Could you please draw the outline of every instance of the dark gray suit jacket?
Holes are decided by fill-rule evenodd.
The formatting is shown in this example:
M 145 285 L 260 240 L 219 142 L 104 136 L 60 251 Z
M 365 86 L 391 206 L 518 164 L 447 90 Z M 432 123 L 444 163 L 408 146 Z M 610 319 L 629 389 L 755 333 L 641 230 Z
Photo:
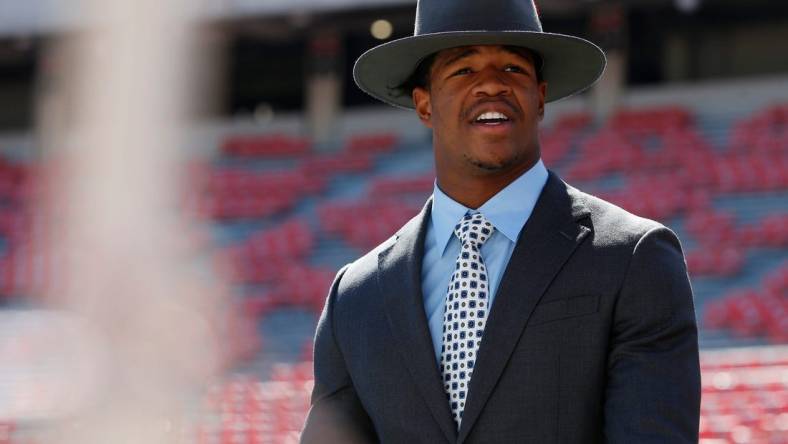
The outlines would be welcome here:
M 679 241 L 671 230 L 568 186 L 552 173 L 531 216 L 522 231 L 501 282 L 482 339 L 460 430 L 454 426 L 436 361 L 422 301 L 420 275 L 426 224 L 430 221 L 428 205 L 393 237 L 340 271 L 332 287 L 318 325 L 315 342 L 315 382 L 311 408 L 301 438 L 303 443 L 383 442 L 388 443 L 697 443 L 700 402 L 700 380 L 697 335 L 692 294 Z

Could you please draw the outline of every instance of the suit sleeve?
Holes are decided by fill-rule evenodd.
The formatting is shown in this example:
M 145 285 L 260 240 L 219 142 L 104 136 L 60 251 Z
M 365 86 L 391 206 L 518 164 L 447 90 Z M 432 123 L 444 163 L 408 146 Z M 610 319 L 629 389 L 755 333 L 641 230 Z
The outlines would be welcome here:
M 665 227 L 658 227 L 647 232 L 637 243 L 616 305 L 608 364 L 604 425 L 605 441 L 609 443 L 698 443 L 700 404 L 700 376 L 697 331 L 692 293 L 680 244 L 674 233 Z
M 356 393 L 334 334 L 333 313 L 339 282 L 346 269 L 346 266 L 338 274 L 333 284 L 317 326 L 314 350 L 314 367 L 315 383 L 311 398 L 311 406 L 299 441 L 304 444 L 318 443 L 323 444 L 340 443 L 344 444 L 377 442 L 373 426 Z

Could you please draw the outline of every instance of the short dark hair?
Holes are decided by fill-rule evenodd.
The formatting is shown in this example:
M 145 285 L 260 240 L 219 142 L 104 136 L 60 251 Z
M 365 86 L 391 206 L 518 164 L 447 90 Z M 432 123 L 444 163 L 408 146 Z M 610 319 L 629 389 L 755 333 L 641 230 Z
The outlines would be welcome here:
M 393 88 L 396 94 L 401 97 L 406 96 L 411 96 L 414 89 L 418 87 L 420 88 L 429 89 L 430 73 L 438 52 L 429 55 L 420 61 L 413 73 L 403 82 Z M 534 64 L 538 83 L 544 79 L 542 75 L 543 61 L 541 55 L 531 49 L 517 46 L 505 45 L 504 47 L 514 52 L 521 53 L 525 49 L 534 59 Z
M 428 89 L 431 70 L 438 53 L 437 52 L 429 55 L 421 60 L 411 75 L 403 82 L 392 89 L 401 97 L 406 96 L 410 97 L 415 88 L 421 88 Z

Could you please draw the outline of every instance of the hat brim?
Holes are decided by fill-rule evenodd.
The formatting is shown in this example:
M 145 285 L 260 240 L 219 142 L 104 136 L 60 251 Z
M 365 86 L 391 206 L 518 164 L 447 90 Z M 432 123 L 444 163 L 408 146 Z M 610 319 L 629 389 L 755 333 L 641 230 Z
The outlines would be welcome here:
M 422 60 L 431 54 L 449 48 L 474 45 L 501 45 L 525 47 L 537 52 L 543 59 L 542 77 L 548 84 L 545 102 L 552 102 L 583 91 L 595 83 L 601 76 L 606 64 L 604 52 L 596 45 L 582 38 L 561 34 L 525 31 L 455 31 L 407 37 L 382 44 L 367 51 L 358 58 L 353 69 L 354 79 L 359 88 L 368 94 L 386 103 L 399 107 L 414 109 L 410 95 L 403 95 L 397 88 L 411 75 Z

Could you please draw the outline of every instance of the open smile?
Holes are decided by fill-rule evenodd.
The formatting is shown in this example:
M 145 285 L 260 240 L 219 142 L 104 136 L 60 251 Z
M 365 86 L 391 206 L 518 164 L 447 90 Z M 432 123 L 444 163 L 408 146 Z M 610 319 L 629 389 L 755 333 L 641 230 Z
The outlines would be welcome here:
M 498 134 L 507 132 L 513 127 L 513 120 L 510 113 L 505 111 L 480 111 L 470 123 L 475 130 L 488 134 Z
M 482 131 L 496 133 L 509 130 L 513 126 L 517 113 L 516 107 L 512 104 L 502 100 L 488 101 L 479 103 L 467 112 L 468 123 L 474 128 Z
M 492 111 L 488 111 L 482 113 L 475 118 L 474 121 L 475 124 L 490 125 L 500 125 L 510 121 L 511 119 L 505 114 L 500 112 Z

